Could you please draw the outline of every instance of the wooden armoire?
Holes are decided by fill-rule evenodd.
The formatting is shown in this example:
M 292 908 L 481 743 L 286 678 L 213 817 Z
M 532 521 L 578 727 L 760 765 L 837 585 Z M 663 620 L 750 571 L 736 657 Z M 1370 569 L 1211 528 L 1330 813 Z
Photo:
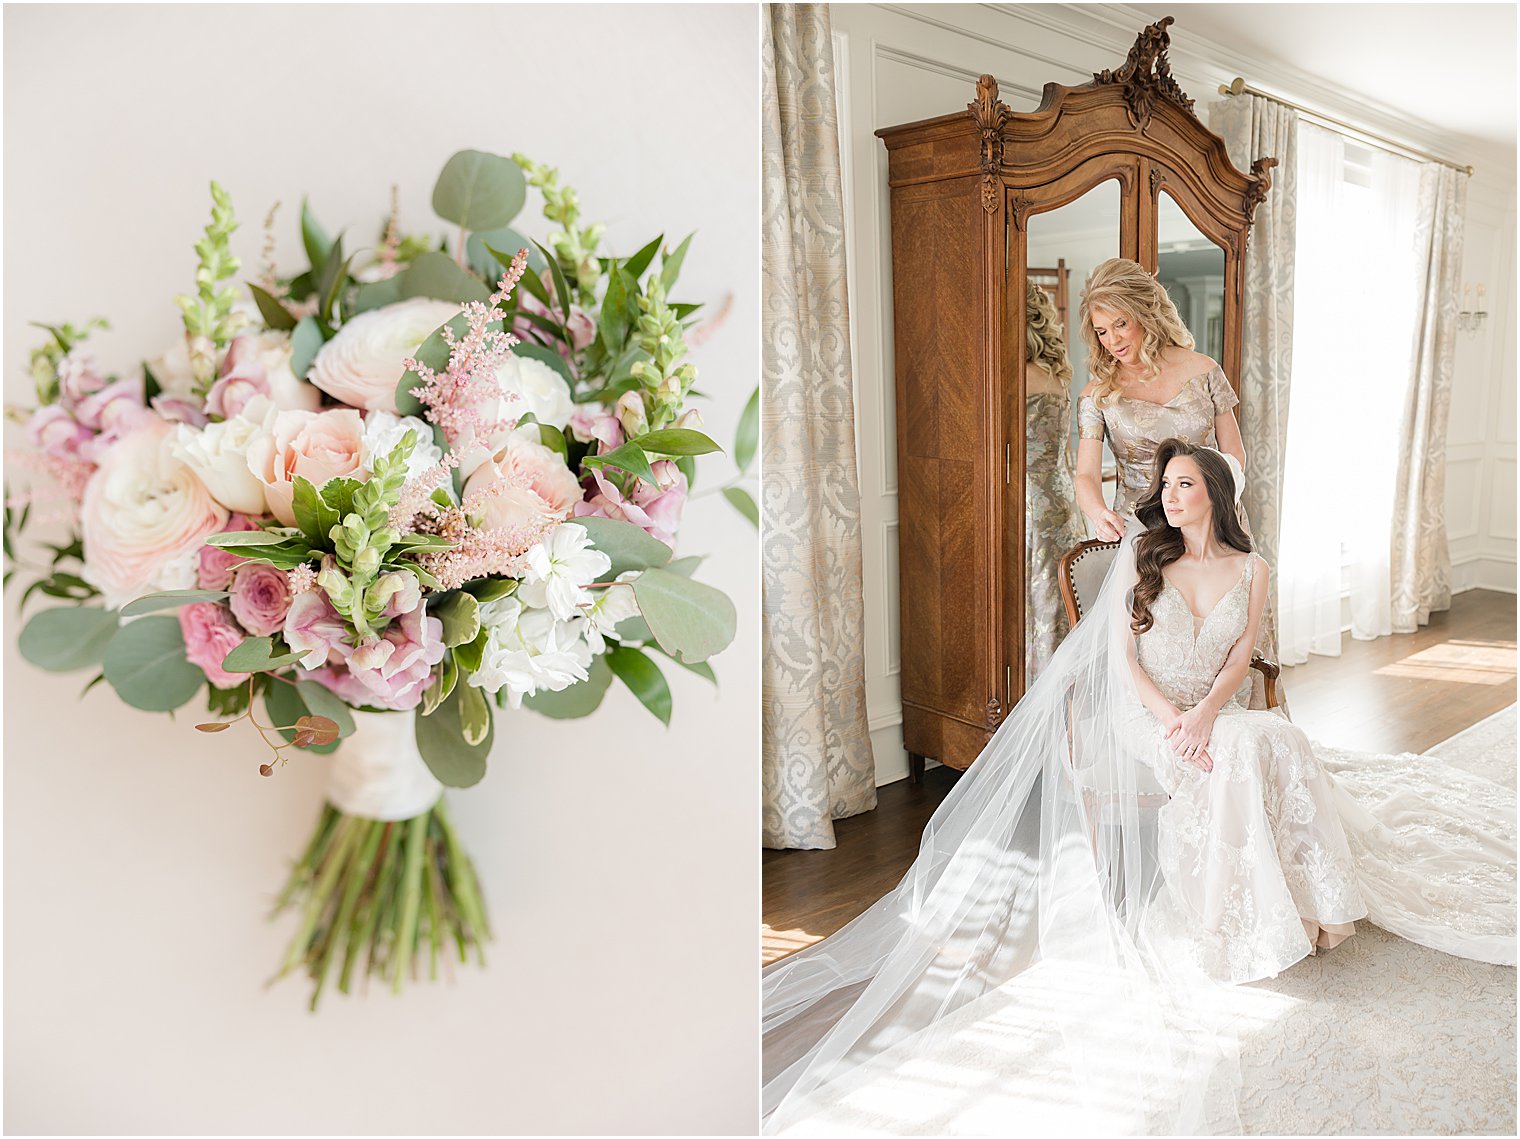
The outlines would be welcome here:
M 1231 164 L 1223 141 L 1202 123 L 1169 71 L 1167 18 L 1143 30 L 1122 66 L 1076 88 L 1047 83 L 1038 110 L 1017 114 L 999 100 L 995 78 L 983 75 L 966 110 L 876 132 L 887 148 L 891 212 L 900 552 L 901 674 L 904 743 L 916 777 L 926 757 L 962 770 L 975 758 L 1024 689 L 1025 491 L 1024 314 L 1026 267 L 1054 264 L 1047 247 L 1032 248 L 1029 235 L 1049 215 L 1100 189 L 1112 230 L 1104 256 L 1126 256 L 1156 272 L 1160 228 L 1183 216 L 1222 267 L 1224 371 L 1238 385 L 1241 352 L 1243 263 L 1253 213 L 1269 189 L 1272 158 L 1258 158 L 1246 174 Z M 1073 325 L 1085 270 L 1071 279 Z

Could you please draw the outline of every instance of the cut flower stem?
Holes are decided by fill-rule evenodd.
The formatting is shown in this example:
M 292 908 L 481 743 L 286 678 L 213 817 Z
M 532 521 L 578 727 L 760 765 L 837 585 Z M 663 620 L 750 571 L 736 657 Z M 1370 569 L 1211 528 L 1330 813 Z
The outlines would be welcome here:
M 447 939 L 455 941 L 461 962 L 467 961 L 472 948 L 478 962 L 484 965 L 484 942 L 491 938 L 484 905 L 470 859 L 461 847 L 442 800 L 413 819 L 390 822 L 348 815 L 326 803 L 311 838 L 279 897 L 272 917 L 296 907 L 301 919 L 281 967 L 270 983 L 302 968 L 313 981 L 310 1008 L 316 1010 L 334 964 L 338 962 L 337 990 L 349 994 L 362 954 L 364 974 L 374 974 L 399 994 L 406 979 L 417 980 L 426 956 L 429 976 L 436 981 L 440 954 Z

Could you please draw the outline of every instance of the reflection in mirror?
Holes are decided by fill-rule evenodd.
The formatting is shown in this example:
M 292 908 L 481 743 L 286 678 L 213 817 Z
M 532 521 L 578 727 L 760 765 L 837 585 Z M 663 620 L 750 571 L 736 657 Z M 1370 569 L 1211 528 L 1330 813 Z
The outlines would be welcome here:
M 1225 277 L 1225 251 L 1202 234 L 1188 218 L 1174 199 L 1163 189 L 1158 199 L 1158 280 L 1168 292 L 1185 324 L 1195 338 L 1195 350 L 1219 361 L 1223 360 L 1223 308 Z
M 1085 523 L 1076 505 L 1073 477 L 1076 441 L 1075 400 L 1088 381 L 1085 342 L 1071 322 L 1076 318 L 1080 289 L 1094 267 L 1119 252 L 1121 196 L 1119 181 L 1109 179 L 1063 207 L 1031 216 L 1028 223 L 1025 298 L 1024 390 L 1026 398 L 1025 541 L 1026 553 L 1025 686 L 1033 682 L 1069 629 L 1058 586 L 1058 565 L 1061 555 L 1086 537 Z

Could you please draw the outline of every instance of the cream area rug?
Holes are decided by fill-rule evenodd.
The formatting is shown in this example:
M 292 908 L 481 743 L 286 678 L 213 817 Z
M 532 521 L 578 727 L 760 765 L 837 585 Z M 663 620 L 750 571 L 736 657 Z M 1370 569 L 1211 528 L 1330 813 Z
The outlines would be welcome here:
M 1415 945 L 1361 921 L 1357 935 L 1332 951 L 1301 962 L 1274 979 L 1227 990 L 1228 1015 L 1241 1040 L 1239 1129 L 1253 1135 L 1392 1134 L 1516 1134 L 1516 970 L 1461 959 Z M 1079 1081 L 1058 1061 L 1061 1022 L 1090 1016 L 1119 1027 L 1115 998 L 1092 982 L 1040 963 L 998 990 L 877 1056 L 813 1101 L 808 1116 L 784 1129 L 787 1135 L 974 1134 L 1123 1134 L 1137 1095 L 1165 1097 L 1174 1073 L 1152 1066 L 1115 1036 L 1108 1082 Z M 1514 791 L 1516 760 L 1516 711 L 1514 705 L 1431 749 L 1429 755 Z

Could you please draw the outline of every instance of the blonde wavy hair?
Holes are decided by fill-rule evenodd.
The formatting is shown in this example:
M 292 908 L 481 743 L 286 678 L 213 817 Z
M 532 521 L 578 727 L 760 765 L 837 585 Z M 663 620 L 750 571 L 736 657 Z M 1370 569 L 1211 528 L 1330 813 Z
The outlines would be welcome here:
M 1159 374 L 1158 359 L 1165 348 L 1173 345 L 1186 349 L 1194 348 L 1194 339 L 1182 321 L 1173 301 L 1156 279 L 1134 260 L 1112 258 L 1099 264 L 1089 277 L 1082 293 L 1079 310 L 1081 331 L 1088 350 L 1088 368 L 1098 384 L 1094 398 L 1101 406 L 1118 391 L 1118 362 L 1101 343 L 1093 329 L 1091 311 L 1098 307 L 1124 314 L 1140 326 L 1142 333 L 1139 358 L 1146 379 L 1153 379 Z
M 1046 291 L 1033 282 L 1028 282 L 1026 298 L 1026 361 L 1041 365 L 1062 385 L 1069 386 L 1072 378 L 1072 369 L 1069 361 L 1065 337 L 1054 303 Z

